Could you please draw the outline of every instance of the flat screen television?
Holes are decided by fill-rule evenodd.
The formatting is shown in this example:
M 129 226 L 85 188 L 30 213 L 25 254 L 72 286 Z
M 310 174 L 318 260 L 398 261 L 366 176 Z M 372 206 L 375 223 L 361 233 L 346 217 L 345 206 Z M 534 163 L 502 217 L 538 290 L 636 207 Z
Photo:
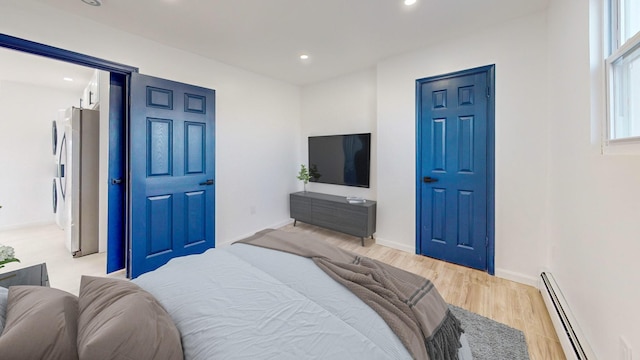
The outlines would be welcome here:
M 370 188 L 370 163 L 371 133 L 363 133 L 361 134 L 332 135 L 328 136 L 309 136 L 308 141 L 309 165 L 310 181 L 313 182 Z

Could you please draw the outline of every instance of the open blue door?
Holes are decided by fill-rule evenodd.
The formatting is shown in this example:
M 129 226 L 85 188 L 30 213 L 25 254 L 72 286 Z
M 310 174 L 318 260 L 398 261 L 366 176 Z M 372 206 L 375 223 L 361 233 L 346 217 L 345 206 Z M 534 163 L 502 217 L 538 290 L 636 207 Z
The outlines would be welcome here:
M 109 104 L 109 150 L 108 219 L 107 250 L 107 274 L 125 268 L 126 250 L 125 242 L 126 216 L 125 206 L 126 202 L 126 165 L 125 150 L 126 138 L 125 134 L 126 100 L 126 86 L 127 76 L 111 72 L 110 77 Z
M 492 135 L 493 131 L 491 114 L 490 77 L 492 67 L 486 67 L 438 77 L 418 80 L 418 127 L 417 199 L 418 227 L 417 249 L 420 254 L 478 269 L 492 271 L 492 243 L 493 205 L 492 163 L 493 155 Z
M 130 239 L 130 275 L 132 279 L 143 273 L 156 269 L 175 257 L 199 253 L 215 246 L 214 232 L 215 206 L 214 174 L 215 164 L 215 94 L 213 90 L 134 73 L 131 77 L 130 148 L 130 219 L 129 223 Z

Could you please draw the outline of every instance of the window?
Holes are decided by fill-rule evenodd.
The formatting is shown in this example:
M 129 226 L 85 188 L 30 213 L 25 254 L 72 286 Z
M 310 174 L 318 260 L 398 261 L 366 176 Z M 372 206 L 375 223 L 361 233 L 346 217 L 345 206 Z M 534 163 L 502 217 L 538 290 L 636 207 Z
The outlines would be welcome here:
M 614 142 L 622 140 L 632 140 L 640 143 L 640 0 L 610 0 L 610 16 L 609 27 L 610 53 L 606 61 L 608 89 L 607 109 L 608 113 L 608 140 Z
M 640 31 L 640 1 L 636 0 L 619 0 L 619 24 L 619 29 L 622 44 L 630 39 Z

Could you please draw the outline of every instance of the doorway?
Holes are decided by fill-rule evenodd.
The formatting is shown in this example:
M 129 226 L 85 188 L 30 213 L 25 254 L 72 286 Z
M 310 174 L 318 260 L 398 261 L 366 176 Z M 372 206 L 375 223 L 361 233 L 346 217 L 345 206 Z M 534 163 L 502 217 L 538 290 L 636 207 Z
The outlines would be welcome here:
M 113 188 L 124 187 L 119 182 L 124 181 L 125 155 L 126 151 L 125 122 L 127 112 L 126 93 L 127 83 L 131 73 L 138 72 L 136 68 L 37 43 L 3 34 L 0 34 L 0 47 L 15 50 L 21 53 L 36 55 L 47 61 L 58 60 L 67 64 L 71 64 L 101 71 L 105 78 L 103 82 L 108 90 L 108 96 L 104 96 L 106 106 L 102 106 L 102 111 L 109 114 L 105 121 L 108 125 L 105 130 L 108 134 L 108 165 L 107 176 L 109 180 L 106 200 L 109 205 L 108 219 L 106 232 L 107 272 L 111 272 L 125 268 L 125 235 L 126 193 L 123 189 L 115 192 Z M 106 182 L 104 174 L 99 181 Z M 68 106 L 81 106 L 74 102 Z M 34 105 L 38 103 L 34 100 Z
M 109 206 L 107 256 L 107 272 L 127 268 L 127 277 L 134 277 L 162 265 L 172 257 L 201 253 L 215 244 L 215 90 L 139 74 L 136 68 L 9 36 L 0 34 L 0 46 L 94 68 L 109 72 L 109 141 L 108 202 Z M 171 223 L 171 231 L 163 236 L 155 236 L 154 225 Z M 151 195 L 150 190 L 162 187 L 164 193 Z M 178 178 L 189 183 L 182 184 Z
M 108 86 L 109 74 L 86 67 L 46 58 L 10 49 L 0 48 L 0 119 L 0 163 L 3 169 L 0 179 L 0 244 L 13 247 L 20 263 L 13 263 L 2 272 L 47 262 L 53 285 L 74 292 L 76 283 L 65 280 L 72 269 L 94 275 L 104 275 L 106 259 L 106 231 L 99 231 L 98 226 L 107 223 L 98 219 L 105 215 L 107 199 L 97 189 L 104 187 L 98 177 L 103 170 L 99 165 L 106 165 L 106 147 L 101 155 L 99 145 L 106 146 L 108 142 L 99 140 L 98 132 L 108 133 L 108 103 L 97 98 L 98 92 L 105 96 L 109 92 L 97 88 L 97 76 L 106 77 Z M 92 100 L 81 103 L 85 90 Z M 80 113 L 83 118 L 85 127 L 78 129 Z M 75 161 L 84 163 L 81 176 Z M 83 208 L 87 203 L 96 204 L 91 209 Z M 83 217 L 82 227 L 77 220 L 80 213 Z M 81 237 L 87 241 L 75 242 Z M 78 141 L 82 136 L 82 148 Z
M 416 144 L 417 148 L 416 181 L 416 245 L 417 253 L 454 263 L 494 273 L 494 108 L 494 65 L 416 80 L 417 117 L 416 122 Z

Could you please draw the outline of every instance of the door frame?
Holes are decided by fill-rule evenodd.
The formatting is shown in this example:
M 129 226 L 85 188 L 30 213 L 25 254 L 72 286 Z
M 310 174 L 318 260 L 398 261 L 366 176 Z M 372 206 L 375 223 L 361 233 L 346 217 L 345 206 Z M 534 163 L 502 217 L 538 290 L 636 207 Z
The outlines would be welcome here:
M 487 266 L 487 272 L 493 276 L 495 273 L 495 64 L 475 68 L 429 77 L 418 79 L 416 81 L 416 198 L 416 254 L 422 254 L 421 234 L 422 224 L 422 212 L 421 208 L 422 190 L 422 165 L 421 150 L 423 143 L 421 136 L 422 127 L 421 125 L 422 105 L 421 101 L 422 95 L 421 85 L 425 83 L 474 74 L 485 73 L 487 77 L 487 95 L 488 99 L 487 104 L 487 214 L 487 252 L 486 256 Z
M 96 69 L 110 72 L 110 93 L 121 94 L 110 98 L 109 115 L 109 140 L 110 148 L 115 144 L 118 150 L 113 159 L 109 153 L 109 176 L 115 170 L 124 175 L 125 179 L 129 161 L 128 142 L 129 107 L 128 98 L 131 74 L 139 72 L 138 68 L 83 54 L 4 34 L 0 34 L 0 48 L 6 48 Z M 126 251 L 128 247 L 126 243 L 129 238 L 127 222 L 128 216 L 128 202 L 129 186 L 127 181 L 123 181 L 126 190 L 118 195 L 109 188 L 108 193 L 109 212 L 107 217 L 116 216 L 118 220 L 108 225 L 107 244 L 107 265 L 113 257 L 118 262 L 118 266 L 122 265 L 121 269 L 126 267 L 127 256 Z M 121 129 L 121 131 L 114 131 L 114 129 Z

